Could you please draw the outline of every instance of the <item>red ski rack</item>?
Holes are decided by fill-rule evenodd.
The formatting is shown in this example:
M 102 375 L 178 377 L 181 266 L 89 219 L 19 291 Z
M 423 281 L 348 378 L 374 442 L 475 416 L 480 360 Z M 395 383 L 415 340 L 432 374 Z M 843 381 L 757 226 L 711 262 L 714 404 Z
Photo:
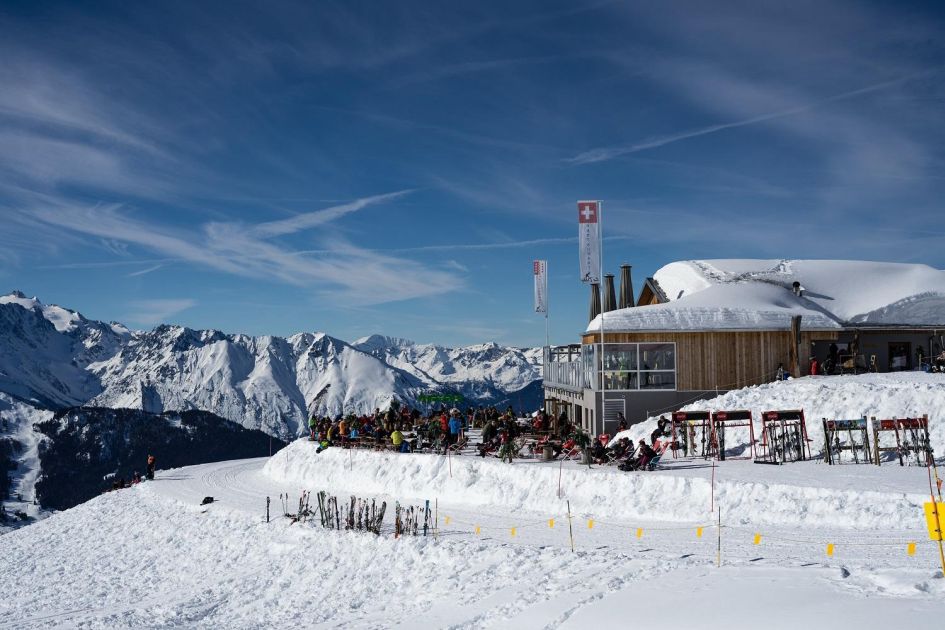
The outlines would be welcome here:
M 872 419 L 874 443 L 873 455 L 875 465 L 881 465 L 881 455 L 885 452 L 895 452 L 901 466 L 905 466 L 910 455 L 914 456 L 916 465 L 923 466 L 930 466 L 933 458 L 928 431 L 928 415 L 914 418 Z M 885 433 L 895 433 L 895 445 L 884 446 L 881 437 Z
M 803 410 L 784 410 L 780 411 L 765 411 L 762 415 L 762 439 L 760 447 L 761 453 L 760 457 L 756 458 L 756 463 L 780 464 L 787 462 L 807 460 L 811 458 L 810 447 L 810 439 L 807 432 L 805 416 Z
M 748 410 L 721 410 L 712 413 L 712 435 L 711 444 L 713 448 L 712 455 L 721 461 L 726 460 L 725 449 L 725 435 L 728 429 L 747 428 L 749 432 L 749 457 L 738 457 L 734 459 L 754 459 L 756 455 L 752 412 Z
M 711 415 L 710 411 L 679 411 L 672 414 L 672 449 L 674 458 L 679 457 L 678 451 L 682 451 L 682 457 L 709 457 L 712 450 L 713 433 Z

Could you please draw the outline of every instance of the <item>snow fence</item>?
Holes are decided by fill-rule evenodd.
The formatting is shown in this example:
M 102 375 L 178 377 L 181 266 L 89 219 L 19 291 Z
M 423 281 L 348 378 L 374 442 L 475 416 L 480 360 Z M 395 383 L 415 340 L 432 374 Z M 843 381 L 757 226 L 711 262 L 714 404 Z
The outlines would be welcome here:
M 557 463 L 522 462 L 511 465 L 475 456 L 453 456 L 450 461 L 442 455 L 389 453 L 331 448 L 317 455 L 315 444 L 303 439 L 291 444 L 267 461 L 263 472 L 275 481 L 296 484 L 307 489 L 343 493 L 385 495 L 399 501 L 437 499 L 442 503 L 487 508 L 494 513 L 527 511 L 537 516 L 561 518 L 565 513 L 565 500 L 570 501 L 572 515 L 594 519 L 647 520 L 697 524 L 715 522 L 710 510 L 710 479 L 678 475 L 670 471 L 626 473 L 610 468 L 589 468 L 567 463 L 560 471 Z M 923 523 L 923 494 L 835 489 L 767 481 L 721 481 L 715 485 L 715 504 L 722 507 L 725 520 L 731 524 L 791 527 L 829 527 L 891 531 L 914 530 Z M 562 491 L 558 494 L 559 473 Z

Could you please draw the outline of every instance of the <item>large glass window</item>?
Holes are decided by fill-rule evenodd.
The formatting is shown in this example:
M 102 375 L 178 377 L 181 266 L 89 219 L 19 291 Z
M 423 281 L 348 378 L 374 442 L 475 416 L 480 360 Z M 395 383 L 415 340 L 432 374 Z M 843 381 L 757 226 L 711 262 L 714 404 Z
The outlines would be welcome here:
M 661 343 L 657 344 L 639 344 L 639 349 L 641 366 L 640 370 L 675 370 L 675 344 L 669 343 Z
M 606 344 L 604 355 L 604 389 L 611 390 L 665 389 L 672 390 L 676 388 L 675 359 L 675 343 L 646 343 L 644 344 Z

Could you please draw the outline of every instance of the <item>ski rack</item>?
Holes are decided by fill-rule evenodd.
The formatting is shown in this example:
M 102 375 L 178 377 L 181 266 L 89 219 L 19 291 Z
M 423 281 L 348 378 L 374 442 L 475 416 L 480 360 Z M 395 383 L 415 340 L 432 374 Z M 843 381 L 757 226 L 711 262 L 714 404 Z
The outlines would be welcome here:
M 672 449 L 674 459 L 680 457 L 678 451 L 682 451 L 682 457 L 708 457 L 712 449 L 711 443 L 713 436 L 711 414 L 707 411 L 678 411 L 673 413 L 671 418 L 672 436 Z M 696 437 L 697 429 L 701 431 L 701 452 L 697 451 Z
M 767 411 L 762 414 L 762 431 L 761 456 L 755 459 L 755 463 L 780 465 L 786 462 L 804 461 L 811 458 L 808 434 L 803 410 L 783 410 L 781 411 Z
M 882 453 L 889 452 L 895 452 L 899 460 L 900 466 L 905 466 L 911 453 L 914 457 L 916 466 L 929 466 L 933 458 L 933 453 L 930 443 L 928 429 L 928 415 L 916 418 L 903 418 L 881 419 L 871 418 L 874 438 L 874 463 L 880 466 Z M 895 446 L 884 446 L 880 435 L 894 433 L 896 442 Z
M 726 458 L 725 451 L 725 436 L 727 431 L 736 428 L 748 428 L 749 434 L 749 457 L 738 457 L 734 459 L 754 459 L 756 455 L 752 412 L 748 410 L 722 410 L 712 413 L 712 437 L 710 442 L 711 450 L 710 455 L 723 462 Z
M 824 437 L 825 435 L 824 458 L 829 465 L 842 464 L 842 451 L 850 451 L 854 464 L 868 464 L 873 460 L 869 435 L 867 418 L 865 416 L 859 419 L 835 420 L 823 419 Z M 848 438 L 848 443 L 841 443 L 841 436 L 845 433 Z M 857 453 L 862 450 L 862 455 Z

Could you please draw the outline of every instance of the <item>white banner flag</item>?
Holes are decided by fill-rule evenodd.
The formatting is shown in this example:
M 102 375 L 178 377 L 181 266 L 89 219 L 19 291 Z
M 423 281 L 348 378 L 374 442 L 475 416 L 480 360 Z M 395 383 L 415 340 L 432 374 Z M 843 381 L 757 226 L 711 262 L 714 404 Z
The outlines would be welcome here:
M 533 262 L 534 282 L 535 313 L 548 314 L 548 303 L 547 294 L 548 288 L 547 261 L 543 260 L 537 260 Z
M 600 259 L 601 247 L 600 218 L 600 201 L 579 201 L 578 206 L 579 230 L 579 248 L 581 281 L 585 283 L 599 283 L 601 279 Z

